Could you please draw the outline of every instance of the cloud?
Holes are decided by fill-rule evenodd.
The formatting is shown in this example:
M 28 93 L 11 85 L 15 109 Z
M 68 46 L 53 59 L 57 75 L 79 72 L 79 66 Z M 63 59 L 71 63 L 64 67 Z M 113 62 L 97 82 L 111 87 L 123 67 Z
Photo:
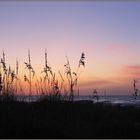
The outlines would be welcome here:
M 106 49 L 110 51 L 121 51 L 119 50 L 123 51 L 121 50 L 126 50 L 130 47 L 128 45 L 124 44 L 112 44 L 106 47 Z
M 119 74 L 124 77 L 135 77 L 133 78 L 137 77 L 135 78 L 140 78 L 140 65 L 126 65 L 122 66 L 122 67 Z
M 91 87 L 91 88 L 96 86 L 100 87 L 98 86 L 102 87 L 100 86 L 105 86 L 114 84 L 114 82 L 113 81 L 105 80 L 89 80 L 91 81 L 86 81 L 79 84 L 81 87 Z

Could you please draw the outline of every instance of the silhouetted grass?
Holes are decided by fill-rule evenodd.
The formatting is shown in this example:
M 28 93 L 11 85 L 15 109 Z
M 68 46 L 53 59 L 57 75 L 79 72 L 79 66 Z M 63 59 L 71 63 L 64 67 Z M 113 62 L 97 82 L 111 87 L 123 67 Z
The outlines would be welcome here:
M 91 102 L 85 101 L 75 102 L 61 101 L 55 102 L 47 101 L 42 101 L 34 103 L 15 102 L 11 101 L 12 102 L 0 102 L 0 138 L 140 138 L 140 109 L 135 107 L 130 106 L 126 107 L 106 105 L 97 103 L 96 105 Z

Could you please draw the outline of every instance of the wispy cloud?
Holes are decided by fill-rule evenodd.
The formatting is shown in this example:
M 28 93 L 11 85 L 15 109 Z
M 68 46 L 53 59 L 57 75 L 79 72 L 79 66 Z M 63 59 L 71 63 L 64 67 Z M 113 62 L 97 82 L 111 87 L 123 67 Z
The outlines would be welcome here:
M 120 73 L 119 74 L 124 77 L 124 76 L 127 77 L 131 77 L 132 79 L 132 77 L 136 78 L 140 78 L 140 65 L 123 65 L 121 69 L 120 68 Z
M 121 50 L 126 50 L 130 47 L 128 45 L 124 44 L 112 44 L 106 47 L 106 50 L 113 51 L 121 51 L 119 50 L 123 51 Z
M 87 81 L 80 83 L 81 88 L 82 87 L 91 87 L 91 88 L 96 86 L 100 87 L 98 86 L 102 87 L 100 86 L 105 86 L 114 84 L 114 82 L 113 81 L 105 80 L 89 80 L 91 81 Z

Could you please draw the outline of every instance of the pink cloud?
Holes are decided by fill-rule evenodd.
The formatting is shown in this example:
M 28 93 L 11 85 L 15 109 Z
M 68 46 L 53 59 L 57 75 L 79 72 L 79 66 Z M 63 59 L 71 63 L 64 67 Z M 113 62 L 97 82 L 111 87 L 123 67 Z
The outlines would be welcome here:
M 124 44 L 113 44 L 106 47 L 106 49 L 110 51 L 115 51 L 126 50 L 130 47 L 128 45 Z
M 82 88 L 83 86 L 86 87 L 90 87 L 101 86 L 105 86 L 114 84 L 114 82 L 113 81 L 105 80 L 89 80 L 91 81 L 86 81 L 79 84 Z
M 129 77 L 135 77 L 140 78 L 140 65 L 126 65 L 122 66 L 122 67 L 119 74 L 122 76 Z

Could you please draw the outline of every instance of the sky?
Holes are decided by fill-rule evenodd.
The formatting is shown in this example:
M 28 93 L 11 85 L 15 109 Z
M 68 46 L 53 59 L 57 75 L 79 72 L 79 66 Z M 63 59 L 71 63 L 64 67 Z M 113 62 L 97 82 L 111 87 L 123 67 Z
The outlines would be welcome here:
M 44 55 L 45 47 L 47 50 L 49 63 L 53 70 L 57 73 L 59 69 L 64 74 L 64 65 L 66 62 L 66 56 L 68 56 L 73 71 L 76 71 L 79 60 L 82 52 L 84 52 L 86 57 L 85 62 L 85 68 L 80 67 L 79 84 L 80 94 L 92 94 L 93 89 L 97 89 L 101 95 L 106 89 L 107 94 L 116 95 L 116 94 L 121 95 L 125 94 L 127 95 L 131 95 L 133 91 L 133 79 L 138 79 L 137 88 L 140 89 L 140 61 L 139 57 L 140 51 L 140 2 L 136 1 L 117 1 L 113 2 L 109 1 L 75 1 L 77 2 L 69 1 L 65 2 L 65 1 L 24 1 L 0 1 L 0 57 L 2 57 L 2 51 L 5 50 L 7 64 L 12 66 L 14 69 L 16 59 L 18 56 L 21 78 L 26 72 L 24 62 L 28 61 L 28 49 L 30 49 L 32 64 L 38 76 L 41 75 L 44 65 Z

